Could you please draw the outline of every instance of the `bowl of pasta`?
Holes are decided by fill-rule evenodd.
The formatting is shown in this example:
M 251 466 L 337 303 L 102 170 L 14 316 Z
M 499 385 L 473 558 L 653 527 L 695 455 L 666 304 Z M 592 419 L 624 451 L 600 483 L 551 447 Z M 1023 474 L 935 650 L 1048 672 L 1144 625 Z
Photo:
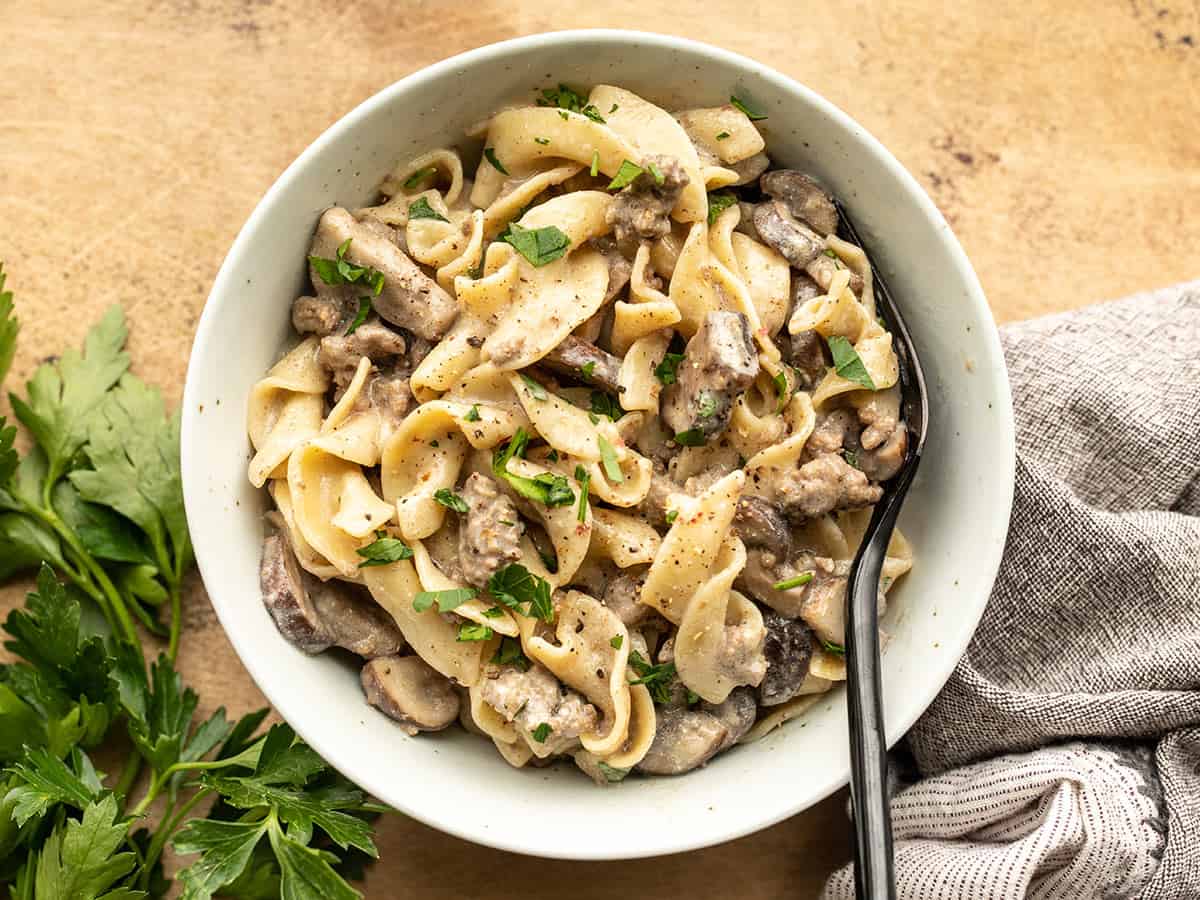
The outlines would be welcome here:
M 275 707 L 329 763 L 385 802 L 444 831 L 507 850 L 563 858 L 625 858 L 688 850 L 747 834 L 810 806 L 848 781 L 843 606 L 848 570 L 872 507 L 904 457 L 907 441 L 891 335 L 874 310 L 873 270 L 863 250 L 838 233 L 835 200 L 849 209 L 910 322 L 931 389 L 928 447 L 880 579 L 888 737 L 894 742 L 934 698 L 966 646 L 989 595 L 1006 535 L 1015 462 L 1004 357 L 980 285 L 949 227 L 912 177 L 861 127 L 818 95 L 758 62 L 688 40 L 630 32 L 581 30 L 524 38 L 474 50 L 406 77 L 337 121 L 284 172 L 247 221 L 221 268 L 199 325 L 184 391 L 183 485 L 197 558 L 214 607 L 243 663 Z

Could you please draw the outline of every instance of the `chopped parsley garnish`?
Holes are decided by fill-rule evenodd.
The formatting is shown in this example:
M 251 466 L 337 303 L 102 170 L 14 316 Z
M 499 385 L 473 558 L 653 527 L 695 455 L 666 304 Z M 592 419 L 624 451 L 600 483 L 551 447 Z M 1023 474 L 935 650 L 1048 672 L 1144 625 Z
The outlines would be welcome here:
M 716 135 L 716 140 L 721 141 L 727 139 L 731 136 L 729 132 L 723 131 Z
M 684 354 L 680 353 L 672 353 L 668 352 L 654 370 L 654 374 L 663 385 L 671 385 L 676 383 L 678 367 L 684 358 Z
M 380 530 L 375 532 L 376 540 L 370 544 L 356 549 L 356 553 L 364 559 L 358 566 L 360 568 L 386 565 L 413 557 L 413 550 L 400 540 L 386 536 L 386 532 Z
M 541 137 L 535 137 L 534 140 L 536 144 L 543 145 L 549 145 L 551 141 L 547 138 Z
M 494 148 L 489 147 L 484 149 L 483 154 L 487 161 L 498 171 L 502 174 L 506 175 L 510 174 L 497 157 Z
M 535 229 L 525 228 L 514 222 L 510 224 L 502 236 L 503 240 L 512 246 L 535 267 L 541 267 L 564 256 L 570 244 L 570 238 L 556 226 L 547 226 Z
M 577 112 L 598 123 L 604 124 L 605 120 L 594 105 L 586 103 L 583 96 L 561 82 L 556 89 L 542 89 L 540 98 L 536 101 L 538 106 L 547 107 L 556 107 L 565 111 Z M 564 113 L 562 117 L 567 118 Z
M 547 456 L 546 459 L 551 462 L 557 462 L 559 458 L 558 450 L 552 449 Z
M 432 208 L 426 197 L 422 196 L 409 205 L 408 216 L 410 220 L 423 219 L 431 219 L 443 222 L 449 222 L 446 218 Z
M 622 162 L 616 174 L 607 187 L 610 190 L 619 190 L 631 184 L 636 178 L 642 174 L 643 169 L 626 158 Z
M 782 412 L 787 405 L 791 395 L 789 389 L 788 380 L 785 372 L 782 370 L 772 378 L 776 390 L 778 399 L 776 412 Z
M 493 629 L 489 626 L 471 622 L 466 622 L 459 626 L 456 640 L 460 642 L 490 640 L 494 635 Z
M 403 186 L 409 189 L 417 187 L 425 178 L 435 175 L 437 170 L 436 167 L 431 166 L 425 168 L 419 169 L 411 175 L 403 182 Z
M 808 584 L 814 579 L 814 572 L 808 571 L 791 578 L 779 581 L 773 584 L 773 589 L 781 591 L 788 590 Z
M 843 456 L 847 464 L 857 469 L 859 468 L 858 451 L 852 448 L 848 448 L 843 451 Z
M 547 394 L 543 386 L 533 378 L 522 372 L 519 374 L 529 393 L 535 400 L 543 401 L 547 399 Z
M 565 110 L 559 110 L 559 116 L 565 121 L 569 120 L 569 113 Z
M 452 611 L 463 603 L 475 598 L 479 592 L 473 588 L 455 588 L 435 591 L 422 591 L 417 593 L 413 601 L 413 609 L 419 612 L 428 611 L 436 603 L 440 612 L 444 613 Z
M 699 393 L 697 400 L 697 414 L 699 418 L 706 419 L 711 418 L 716 415 L 718 407 L 718 400 L 711 391 L 703 391 Z
M 830 248 L 826 248 L 823 252 L 825 256 L 826 256 L 836 261 L 840 259 L 835 252 Z
M 665 176 L 653 161 L 647 164 L 646 169 L 651 175 L 656 183 L 656 184 L 661 185 L 665 183 Z
M 349 238 L 338 247 L 335 259 L 331 259 L 309 255 L 308 260 L 316 273 L 325 283 L 333 286 L 351 283 L 363 283 L 371 288 L 375 297 L 380 295 L 384 282 L 384 275 L 373 268 L 353 265 L 345 259 L 353 239 Z
M 710 192 L 708 195 L 708 214 L 707 221 L 710 226 L 714 224 L 722 213 L 731 206 L 737 204 L 738 200 L 737 196 L 730 192 L 726 191 Z
M 676 510 L 669 510 L 666 514 L 665 519 L 668 525 L 670 525 L 674 523 L 678 517 L 680 511 Z
M 735 95 L 731 95 L 730 102 L 733 106 L 742 112 L 752 121 L 760 121 L 768 118 L 767 114 L 760 112 L 753 108 L 745 101 L 739 98 Z
M 345 333 L 345 336 L 350 336 L 356 331 L 358 327 L 365 323 L 372 309 L 371 301 L 371 297 L 360 297 L 358 302 L 359 304 L 356 314 Z
M 590 170 L 590 176 L 596 178 L 599 174 L 600 156 L 598 150 L 594 150 Z
M 500 645 L 491 659 L 492 663 L 499 665 L 512 665 L 521 671 L 529 670 L 530 662 L 523 652 L 522 646 L 519 639 L 507 636 L 502 638 Z
M 590 484 L 590 473 L 580 465 L 577 464 L 574 475 L 576 480 L 580 485 L 580 494 L 578 508 L 577 519 L 579 523 L 585 523 L 588 504 L 588 499 Z
M 581 366 L 581 373 L 582 377 L 585 381 L 589 381 L 592 379 L 596 366 L 596 361 L 590 361 Z
M 632 685 L 641 684 L 645 685 L 656 703 L 665 704 L 671 702 L 671 686 L 676 677 L 676 668 L 673 662 L 663 664 L 651 665 L 637 650 L 631 650 L 628 659 L 628 664 L 639 677 L 628 682 Z
M 548 723 L 542 722 L 531 733 L 532 739 L 539 743 L 544 743 L 550 735 L 552 731 L 551 727 Z
M 589 411 L 588 414 L 589 421 L 594 425 L 598 424 L 601 418 L 594 412 Z
M 615 449 L 601 434 L 597 438 L 603 468 L 608 480 L 614 483 L 621 483 L 625 480 L 617 459 Z
M 608 112 L 609 116 L 610 115 L 616 112 L 619 108 L 618 104 L 614 103 Z
M 698 694 L 689 688 L 686 691 L 686 702 L 688 706 L 692 706 L 700 702 L 701 698 Z
M 480 417 L 479 409 L 477 404 L 473 404 L 468 412 L 464 416 L 464 420 L 470 422 L 475 422 L 480 421 L 481 415 Z
M 845 656 L 845 646 L 822 639 L 821 644 L 826 651 L 839 656 Z
M 527 616 L 548 622 L 553 620 L 554 614 L 550 585 L 548 581 L 530 572 L 523 566 L 517 563 L 513 563 L 499 570 L 490 577 L 487 584 L 487 592 L 501 605 Z
M 442 488 L 435 491 L 434 496 L 435 501 L 444 506 L 458 513 L 467 513 L 469 509 L 468 504 L 461 496 L 447 488 Z
M 503 610 L 497 606 L 493 606 L 483 611 L 483 615 L 488 618 L 500 618 L 503 614 Z M 509 525 L 514 523 L 505 523 Z
M 627 776 L 631 769 L 614 767 L 600 760 L 597 764 L 597 768 L 607 783 L 619 783 Z
M 699 429 L 690 429 L 676 434 L 673 439 L 676 444 L 689 447 L 702 446 L 706 443 L 706 438 L 704 432 Z
M 436 449 L 440 447 L 440 442 L 435 439 L 429 442 L 430 446 Z
M 615 634 L 610 640 L 610 646 L 615 649 L 621 649 L 623 645 L 624 636 L 620 634 Z
M 503 448 L 499 448 L 493 453 L 492 468 L 495 476 L 503 479 L 515 490 L 524 497 L 549 507 L 566 506 L 574 503 L 575 497 L 565 476 L 542 473 L 532 478 L 509 472 L 507 468 L 508 461 L 515 456 L 522 457 L 529 435 L 520 427 L 514 436 Z
M 848 381 L 870 390 L 876 390 L 875 385 L 861 358 L 853 346 L 844 336 L 834 335 L 827 338 L 827 342 L 831 353 L 837 374 Z
M 590 407 L 593 414 L 606 416 L 614 421 L 622 417 L 623 411 L 615 397 L 603 391 L 595 390 L 590 393 Z

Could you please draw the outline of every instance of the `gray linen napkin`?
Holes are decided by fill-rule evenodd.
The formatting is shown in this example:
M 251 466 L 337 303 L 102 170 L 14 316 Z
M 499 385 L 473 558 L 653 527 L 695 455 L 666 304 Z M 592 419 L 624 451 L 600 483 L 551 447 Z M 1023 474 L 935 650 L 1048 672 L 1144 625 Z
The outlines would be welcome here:
M 1200 281 L 1103 305 L 1008 326 L 1002 330 L 1016 409 L 1017 453 L 1015 500 L 1004 560 L 980 627 L 945 688 L 907 736 L 907 747 L 922 779 L 893 797 L 898 896 L 909 900 L 1003 900 L 1079 898 L 1200 899 Z M 852 871 L 848 866 L 832 875 L 823 894 L 829 900 L 854 897 Z

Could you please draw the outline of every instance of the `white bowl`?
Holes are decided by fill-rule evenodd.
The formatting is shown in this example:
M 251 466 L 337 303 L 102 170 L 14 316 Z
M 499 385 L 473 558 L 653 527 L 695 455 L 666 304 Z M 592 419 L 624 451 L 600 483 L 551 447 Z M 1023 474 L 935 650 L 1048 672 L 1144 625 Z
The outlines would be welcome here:
M 410 738 L 364 702 L 356 669 L 331 656 L 308 657 L 281 638 L 260 601 L 258 574 L 264 499 L 247 481 L 246 399 L 252 386 L 278 357 L 290 334 L 290 302 L 304 290 L 306 253 L 319 213 L 333 204 L 364 206 L 395 162 L 434 147 L 461 142 L 464 129 L 506 103 L 561 80 L 576 85 L 616 83 L 668 106 L 721 105 L 735 92 L 767 110 L 768 149 L 775 161 L 815 174 L 843 200 L 874 253 L 913 331 L 932 393 L 929 445 L 901 522 L 917 553 L 915 567 L 893 594 L 883 672 L 889 743 L 896 741 L 931 702 L 964 650 L 987 601 L 1004 545 L 1013 490 L 1014 442 L 1006 369 L 996 331 L 978 280 L 947 223 L 911 175 L 856 122 L 810 90 L 753 60 L 690 40 L 624 31 L 569 31 L 522 38 L 473 50 L 415 73 L 367 100 L 327 130 L 279 178 L 245 224 L 223 264 L 201 318 L 188 370 L 183 409 L 183 476 L 188 518 L 199 565 L 214 607 L 241 659 L 269 700 L 309 743 L 348 778 L 408 815 L 463 838 L 515 852 L 572 859 L 630 858 L 683 851 L 736 838 L 779 821 L 818 802 L 849 780 L 845 692 L 833 692 L 805 716 L 755 744 L 738 747 L 684 777 L 633 778 L 603 790 L 571 767 L 515 770 L 486 741 L 458 730 Z

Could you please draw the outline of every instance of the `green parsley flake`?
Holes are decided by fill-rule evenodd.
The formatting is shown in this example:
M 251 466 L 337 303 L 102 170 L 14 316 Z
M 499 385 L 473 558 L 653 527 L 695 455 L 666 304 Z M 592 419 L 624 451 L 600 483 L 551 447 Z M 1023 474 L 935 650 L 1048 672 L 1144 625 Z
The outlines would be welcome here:
M 596 361 L 590 361 L 581 366 L 581 373 L 582 377 L 585 381 L 589 381 L 592 379 L 596 365 Z
M 586 519 L 588 504 L 588 499 L 590 484 L 590 473 L 580 465 L 576 465 L 574 476 L 580 487 L 580 494 L 578 508 L 577 519 L 579 523 L 585 523 Z
M 596 425 L 600 422 L 600 417 L 595 412 L 588 412 L 588 417 L 591 424 Z
M 729 138 L 731 136 L 729 132 L 723 131 L 716 135 L 716 141 L 722 141 Z
M 535 229 L 527 229 L 513 222 L 501 237 L 512 246 L 535 267 L 541 267 L 564 256 L 570 244 L 569 236 L 553 225 Z
M 542 722 L 531 733 L 532 738 L 539 743 L 544 743 L 550 735 L 552 731 L 551 727 L 548 723 Z
M 536 101 L 538 106 L 547 107 L 559 107 L 563 119 L 567 118 L 566 111 L 577 112 L 598 123 L 604 124 L 605 120 L 594 105 L 586 103 L 583 96 L 561 82 L 556 89 L 542 89 L 540 98 Z
M 490 661 L 498 665 L 512 665 L 521 671 L 529 670 L 530 662 L 523 653 L 522 646 L 519 639 L 507 636 L 502 638 L 500 645 Z
M 858 451 L 852 448 L 843 450 L 843 455 L 847 463 L 854 468 L 859 468 Z
M 840 259 L 835 252 L 830 248 L 826 248 L 823 252 L 826 256 L 836 261 Z
M 607 187 L 610 190 L 619 190 L 626 187 L 639 177 L 642 173 L 643 169 L 626 158 L 622 162 L 616 174 Z
M 471 622 L 461 624 L 458 630 L 456 641 L 462 642 L 490 640 L 494 635 L 493 629 L 489 626 Z
M 663 359 L 656 367 L 654 371 L 655 375 L 662 384 L 668 386 L 676 383 L 678 366 L 684 360 L 684 354 L 678 353 L 666 353 Z
M 464 416 L 464 420 L 470 422 L 475 422 L 480 421 L 481 417 L 479 412 L 479 408 L 477 404 L 473 404 L 468 412 Z
M 632 650 L 628 657 L 628 664 L 639 677 L 628 682 L 632 685 L 645 685 L 656 703 L 665 704 L 671 702 L 671 686 L 676 678 L 676 668 L 673 662 L 663 664 L 651 665 L 637 650 Z
M 813 580 L 815 574 L 811 571 L 807 571 L 797 576 L 774 583 L 773 588 L 780 591 L 788 590 L 808 584 Z
M 844 656 L 846 651 L 844 646 L 822 639 L 821 642 L 824 649 L 829 652 L 835 655 Z
M 376 540 L 370 544 L 356 549 L 356 553 L 364 559 L 359 563 L 358 568 L 381 566 L 411 558 L 414 554 L 410 547 L 398 539 L 387 537 L 385 531 L 376 531 Z
M 422 591 L 417 593 L 413 601 L 413 609 L 419 612 L 428 611 L 436 603 L 440 612 L 444 613 L 452 611 L 463 603 L 475 598 L 478 593 L 474 588 L 456 588 L 436 591 Z
M 853 346 L 844 336 L 834 335 L 827 338 L 827 342 L 833 359 L 834 365 L 838 375 L 847 380 L 869 390 L 876 390 L 875 385 L 861 358 Z
M 594 150 L 590 170 L 590 177 L 596 177 L 599 175 L 600 155 L 598 150 Z
M 590 404 L 591 412 L 599 416 L 606 416 L 615 421 L 622 417 L 623 411 L 615 397 L 603 391 L 595 390 L 590 393 Z
M 726 191 L 719 192 L 710 192 L 708 195 L 708 216 L 707 220 L 709 225 L 714 225 L 721 214 L 730 207 L 737 204 L 738 199 L 733 193 Z
M 444 222 L 449 222 L 446 218 L 432 208 L 427 198 L 422 196 L 409 205 L 408 214 L 409 220 L 428 219 Z
M 549 582 L 539 576 L 531 573 L 523 566 L 517 563 L 513 563 L 499 570 L 490 577 L 487 584 L 487 592 L 501 605 L 518 612 L 523 615 L 549 622 L 555 617 Z
M 789 388 L 788 381 L 785 371 L 781 369 L 772 379 L 775 388 L 777 393 L 777 407 L 776 412 L 782 412 L 787 405 L 791 395 Z
M 510 174 L 497 157 L 493 148 L 489 147 L 484 149 L 483 154 L 489 163 L 498 171 L 502 174 L 506 175 Z
M 337 248 L 335 259 L 309 256 L 308 260 L 314 272 L 327 284 L 336 286 L 351 283 L 364 283 L 372 289 L 374 297 L 380 295 L 384 282 L 384 274 L 371 267 L 354 266 L 346 258 L 353 239 L 349 238 Z
M 463 514 L 468 512 L 469 508 L 466 502 L 461 496 L 447 488 L 442 488 L 435 491 L 434 496 L 435 501 L 444 506 L 458 513 Z
M 515 456 L 522 456 L 529 437 L 523 428 L 518 428 L 512 439 L 503 447 L 493 452 L 492 467 L 494 476 L 503 479 L 522 496 L 550 507 L 573 505 L 575 496 L 564 476 L 544 472 L 533 478 L 518 475 L 507 470 L 508 461 Z
M 499 606 L 493 606 L 483 611 L 483 615 L 488 618 L 498 618 L 503 616 L 504 612 Z M 510 525 L 514 523 L 506 523 Z
M 646 169 L 651 175 L 656 183 L 656 184 L 661 185 L 665 183 L 665 176 L 657 166 L 652 162 L 647 164 Z
M 610 646 L 615 649 L 621 649 L 623 645 L 624 636 L 620 634 L 615 634 L 610 640 Z
M 703 446 L 706 442 L 706 437 L 702 430 L 696 429 L 691 429 L 676 434 L 673 439 L 675 443 L 681 446 Z
M 601 434 L 597 438 L 603 468 L 608 479 L 613 483 L 621 483 L 625 480 L 617 459 L 615 449 Z
M 760 112 L 753 108 L 745 101 L 739 98 L 735 95 L 731 95 L 730 102 L 733 106 L 742 112 L 752 121 L 757 121 L 764 120 L 768 118 L 767 114 Z
M 411 189 L 417 187 L 424 179 L 436 174 L 437 168 L 432 166 L 417 170 L 403 182 L 403 186 L 407 189 Z
M 350 336 L 356 331 L 358 327 L 365 323 L 372 309 L 371 301 L 371 297 L 360 297 L 358 302 L 359 304 L 356 314 L 345 333 L 345 336 Z
M 665 519 L 668 525 L 670 525 L 674 523 L 678 517 L 680 511 L 676 510 L 669 510 L 666 514 Z
M 543 145 L 549 145 L 551 141 L 547 138 L 541 137 L 535 137 L 534 140 L 536 144 Z
M 607 783 L 619 783 L 627 776 L 631 769 L 627 768 L 621 768 L 612 766 L 600 760 L 597 764 L 597 768 Z
M 529 393 L 535 400 L 544 401 L 547 399 L 547 394 L 543 386 L 533 378 L 522 372 L 519 374 Z
M 608 112 L 609 115 L 615 113 L 619 108 L 618 104 L 614 103 Z
M 703 391 L 699 393 L 697 400 L 697 414 L 699 418 L 704 419 L 711 418 L 716 415 L 718 407 L 718 402 L 716 396 L 711 392 L 707 391 Z

